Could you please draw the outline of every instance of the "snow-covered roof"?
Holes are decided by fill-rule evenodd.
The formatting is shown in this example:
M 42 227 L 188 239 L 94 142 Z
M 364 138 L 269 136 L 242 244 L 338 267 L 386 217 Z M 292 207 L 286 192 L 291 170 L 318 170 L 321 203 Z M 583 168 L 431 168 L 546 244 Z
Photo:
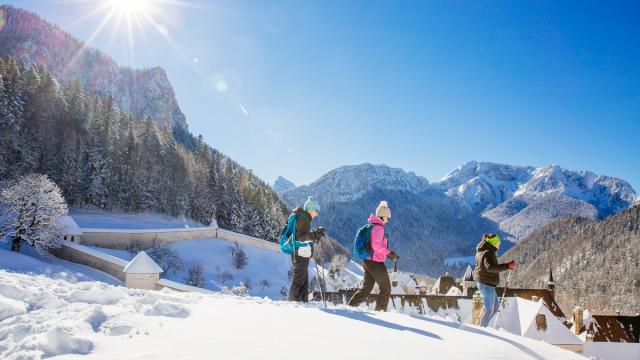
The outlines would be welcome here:
M 67 215 L 58 216 L 55 221 L 56 228 L 64 234 L 62 235 L 82 235 L 82 232 L 79 227 L 75 221 L 72 217 Z
M 473 270 L 469 264 L 466 269 L 463 277 L 463 281 L 475 281 L 473 274 Z
M 542 299 L 536 302 L 516 297 L 505 299 L 505 306 L 501 311 L 499 318 L 499 326 L 512 333 L 553 344 L 574 345 L 581 345 L 582 341 L 567 328 L 547 307 Z M 546 330 L 538 329 L 536 322 L 536 315 L 543 314 L 546 320 Z
M 163 269 L 154 262 L 144 251 L 140 251 L 133 260 L 131 260 L 123 270 L 124 273 L 151 274 L 163 272 Z

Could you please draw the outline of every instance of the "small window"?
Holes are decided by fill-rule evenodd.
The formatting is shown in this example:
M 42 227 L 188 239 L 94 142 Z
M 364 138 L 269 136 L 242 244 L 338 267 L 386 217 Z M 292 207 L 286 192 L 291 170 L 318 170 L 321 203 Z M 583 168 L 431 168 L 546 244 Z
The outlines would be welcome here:
M 74 236 L 71 236 L 71 241 L 74 242 Z
M 67 240 L 67 236 L 65 234 L 64 239 L 65 240 Z

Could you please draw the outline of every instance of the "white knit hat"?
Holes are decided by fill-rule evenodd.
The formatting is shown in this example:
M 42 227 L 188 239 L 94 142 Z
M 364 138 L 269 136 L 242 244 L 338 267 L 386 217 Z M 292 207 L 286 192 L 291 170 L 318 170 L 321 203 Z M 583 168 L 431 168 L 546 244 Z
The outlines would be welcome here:
M 376 216 L 382 218 L 384 218 L 383 217 L 387 219 L 391 218 L 391 211 L 389 207 L 388 206 L 387 201 L 381 201 L 376 210 Z

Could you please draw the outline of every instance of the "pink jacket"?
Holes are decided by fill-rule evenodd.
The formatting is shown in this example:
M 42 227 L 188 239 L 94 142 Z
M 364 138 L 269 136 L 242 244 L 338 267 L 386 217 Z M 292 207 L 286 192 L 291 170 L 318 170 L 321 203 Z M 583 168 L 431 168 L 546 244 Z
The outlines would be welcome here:
M 371 260 L 377 262 L 384 262 L 387 255 L 391 252 L 388 247 L 388 241 L 385 237 L 384 224 L 382 220 L 376 216 L 372 214 L 367 222 L 375 224 L 371 230 L 371 244 L 373 251 L 373 255 Z

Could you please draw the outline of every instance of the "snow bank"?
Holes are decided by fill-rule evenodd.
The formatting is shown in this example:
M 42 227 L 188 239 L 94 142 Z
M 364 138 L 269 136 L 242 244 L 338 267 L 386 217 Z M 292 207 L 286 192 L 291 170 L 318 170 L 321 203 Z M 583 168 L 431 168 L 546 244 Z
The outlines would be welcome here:
M 9 284 L 12 291 L 0 290 L 0 294 L 22 304 L 27 312 L 19 312 L 0 321 L 0 359 L 23 359 L 56 356 L 60 359 L 76 359 L 80 353 L 89 359 L 296 359 L 303 357 L 308 360 L 334 358 L 365 359 L 429 358 L 474 359 L 581 359 L 577 355 L 547 344 L 506 333 L 453 323 L 434 317 L 411 316 L 397 313 L 378 313 L 366 310 L 334 306 L 324 311 L 316 302 L 304 305 L 253 298 L 216 294 L 180 293 L 168 290 L 152 291 L 127 289 L 97 282 L 71 283 L 46 277 L 11 273 L 0 270 L 0 284 Z M 295 328 L 305 334 L 290 341 L 282 341 L 278 334 L 290 334 Z

